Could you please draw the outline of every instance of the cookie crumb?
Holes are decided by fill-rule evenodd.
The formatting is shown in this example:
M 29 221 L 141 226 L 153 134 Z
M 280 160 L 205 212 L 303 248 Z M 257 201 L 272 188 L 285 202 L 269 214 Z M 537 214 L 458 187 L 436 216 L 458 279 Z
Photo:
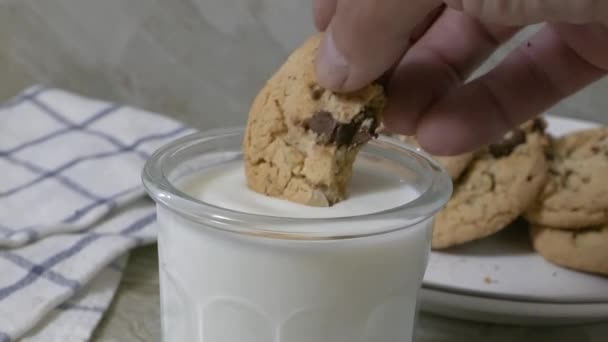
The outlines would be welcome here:
M 489 277 L 485 277 L 484 279 L 484 282 L 487 284 L 491 284 L 495 282 L 492 278 L 488 276 Z

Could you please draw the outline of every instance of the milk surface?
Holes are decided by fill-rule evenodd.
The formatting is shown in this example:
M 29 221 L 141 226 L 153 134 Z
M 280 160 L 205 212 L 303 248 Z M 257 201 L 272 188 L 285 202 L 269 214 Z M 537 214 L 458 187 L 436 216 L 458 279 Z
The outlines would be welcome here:
M 267 196 L 254 192 L 247 187 L 243 166 L 241 162 L 233 162 L 218 166 L 212 168 L 203 175 L 196 175 L 183 182 L 181 190 L 202 201 L 216 206 L 241 212 L 263 215 L 298 218 L 332 218 L 371 214 L 393 208 L 409 202 L 417 197 L 418 193 L 403 179 L 397 175 L 374 165 L 373 161 L 365 160 L 359 160 L 354 171 L 348 200 L 340 202 L 331 207 L 315 207 L 303 205 Z
M 159 240 L 163 341 L 224 342 L 411 342 L 417 303 L 416 295 L 421 283 L 429 248 L 431 219 L 394 232 L 352 239 L 310 241 L 277 239 L 248 236 L 211 228 L 185 218 L 165 207 L 159 205 L 158 216 L 160 225 Z M 181 190 L 198 199 L 213 205 L 241 212 L 284 217 L 313 218 L 347 217 L 368 214 L 397 207 L 415 198 L 418 194 L 399 176 L 370 161 L 356 163 L 349 199 L 329 208 L 309 207 L 257 194 L 246 187 L 242 163 L 230 162 L 191 176 L 180 185 Z M 350 220 L 349 227 L 328 227 L 341 229 L 359 225 L 370 225 L 369 221 Z M 382 229 L 383 222 L 372 221 L 373 228 Z

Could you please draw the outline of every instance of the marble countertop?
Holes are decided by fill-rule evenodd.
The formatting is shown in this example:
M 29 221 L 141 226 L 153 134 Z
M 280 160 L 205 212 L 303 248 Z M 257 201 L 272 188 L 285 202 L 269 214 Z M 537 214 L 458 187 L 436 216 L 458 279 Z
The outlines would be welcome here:
M 160 341 L 160 326 L 158 269 L 156 245 L 141 248 L 133 252 L 120 288 L 112 305 L 94 335 L 92 341 L 107 342 L 117 342 L 136 341 L 155 342 Z M 496 325 L 455 320 L 422 313 L 420 317 L 417 329 L 415 342 L 511 342 L 515 341 L 524 342 L 604 342 L 608 340 L 608 323 L 580 326 L 558 327 L 521 327 Z

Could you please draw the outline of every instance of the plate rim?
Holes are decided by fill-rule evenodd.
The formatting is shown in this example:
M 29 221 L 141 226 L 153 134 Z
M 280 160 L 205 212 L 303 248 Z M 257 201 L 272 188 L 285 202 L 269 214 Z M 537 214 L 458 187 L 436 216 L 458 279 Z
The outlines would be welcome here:
M 421 311 L 451 317 L 479 322 L 486 322 L 503 324 L 532 325 L 572 325 L 594 323 L 608 323 L 608 303 L 555 303 L 527 302 L 489 298 L 485 298 L 423 288 L 419 294 L 420 307 Z M 448 313 L 454 310 L 459 310 L 458 315 Z M 591 309 L 601 311 L 590 313 Z M 446 297 L 451 303 L 446 305 Z M 551 311 L 550 315 L 546 314 Z

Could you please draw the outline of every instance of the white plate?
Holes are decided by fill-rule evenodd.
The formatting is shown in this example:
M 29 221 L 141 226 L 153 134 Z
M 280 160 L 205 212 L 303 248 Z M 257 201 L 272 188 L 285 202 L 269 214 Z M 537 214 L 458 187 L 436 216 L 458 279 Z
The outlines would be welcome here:
M 586 304 L 566 304 L 523 302 L 462 295 L 422 288 L 420 293 L 421 309 L 423 311 L 464 320 L 523 326 L 558 326 L 588 323 L 608 322 L 608 303 Z
M 484 312 L 495 311 L 522 318 L 519 322 L 527 322 L 527 313 L 550 320 L 574 318 L 588 308 L 599 305 L 600 311 L 589 310 L 589 316 L 597 318 L 598 313 L 603 314 L 603 319 L 608 319 L 608 277 L 604 277 L 573 271 L 550 264 L 532 250 L 526 228 L 522 222 L 518 222 L 497 235 L 448 250 L 432 252 L 424 280 L 425 294 L 422 309 L 426 309 L 425 304 L 435 312 L 450 315 L 456 312 Z M 578 120 L 548 116 L 549 132 L 557 136 L 574 131 L 593 127 L 597 124 Z M 477 315 L 478 320 L 497 321 L 496 317 Z M 560 303 L 565 310 L 553 310 Z M 530 305 L 539 309 L 530 311 Z M 447 300 L 443 306 L 440 298 Z

